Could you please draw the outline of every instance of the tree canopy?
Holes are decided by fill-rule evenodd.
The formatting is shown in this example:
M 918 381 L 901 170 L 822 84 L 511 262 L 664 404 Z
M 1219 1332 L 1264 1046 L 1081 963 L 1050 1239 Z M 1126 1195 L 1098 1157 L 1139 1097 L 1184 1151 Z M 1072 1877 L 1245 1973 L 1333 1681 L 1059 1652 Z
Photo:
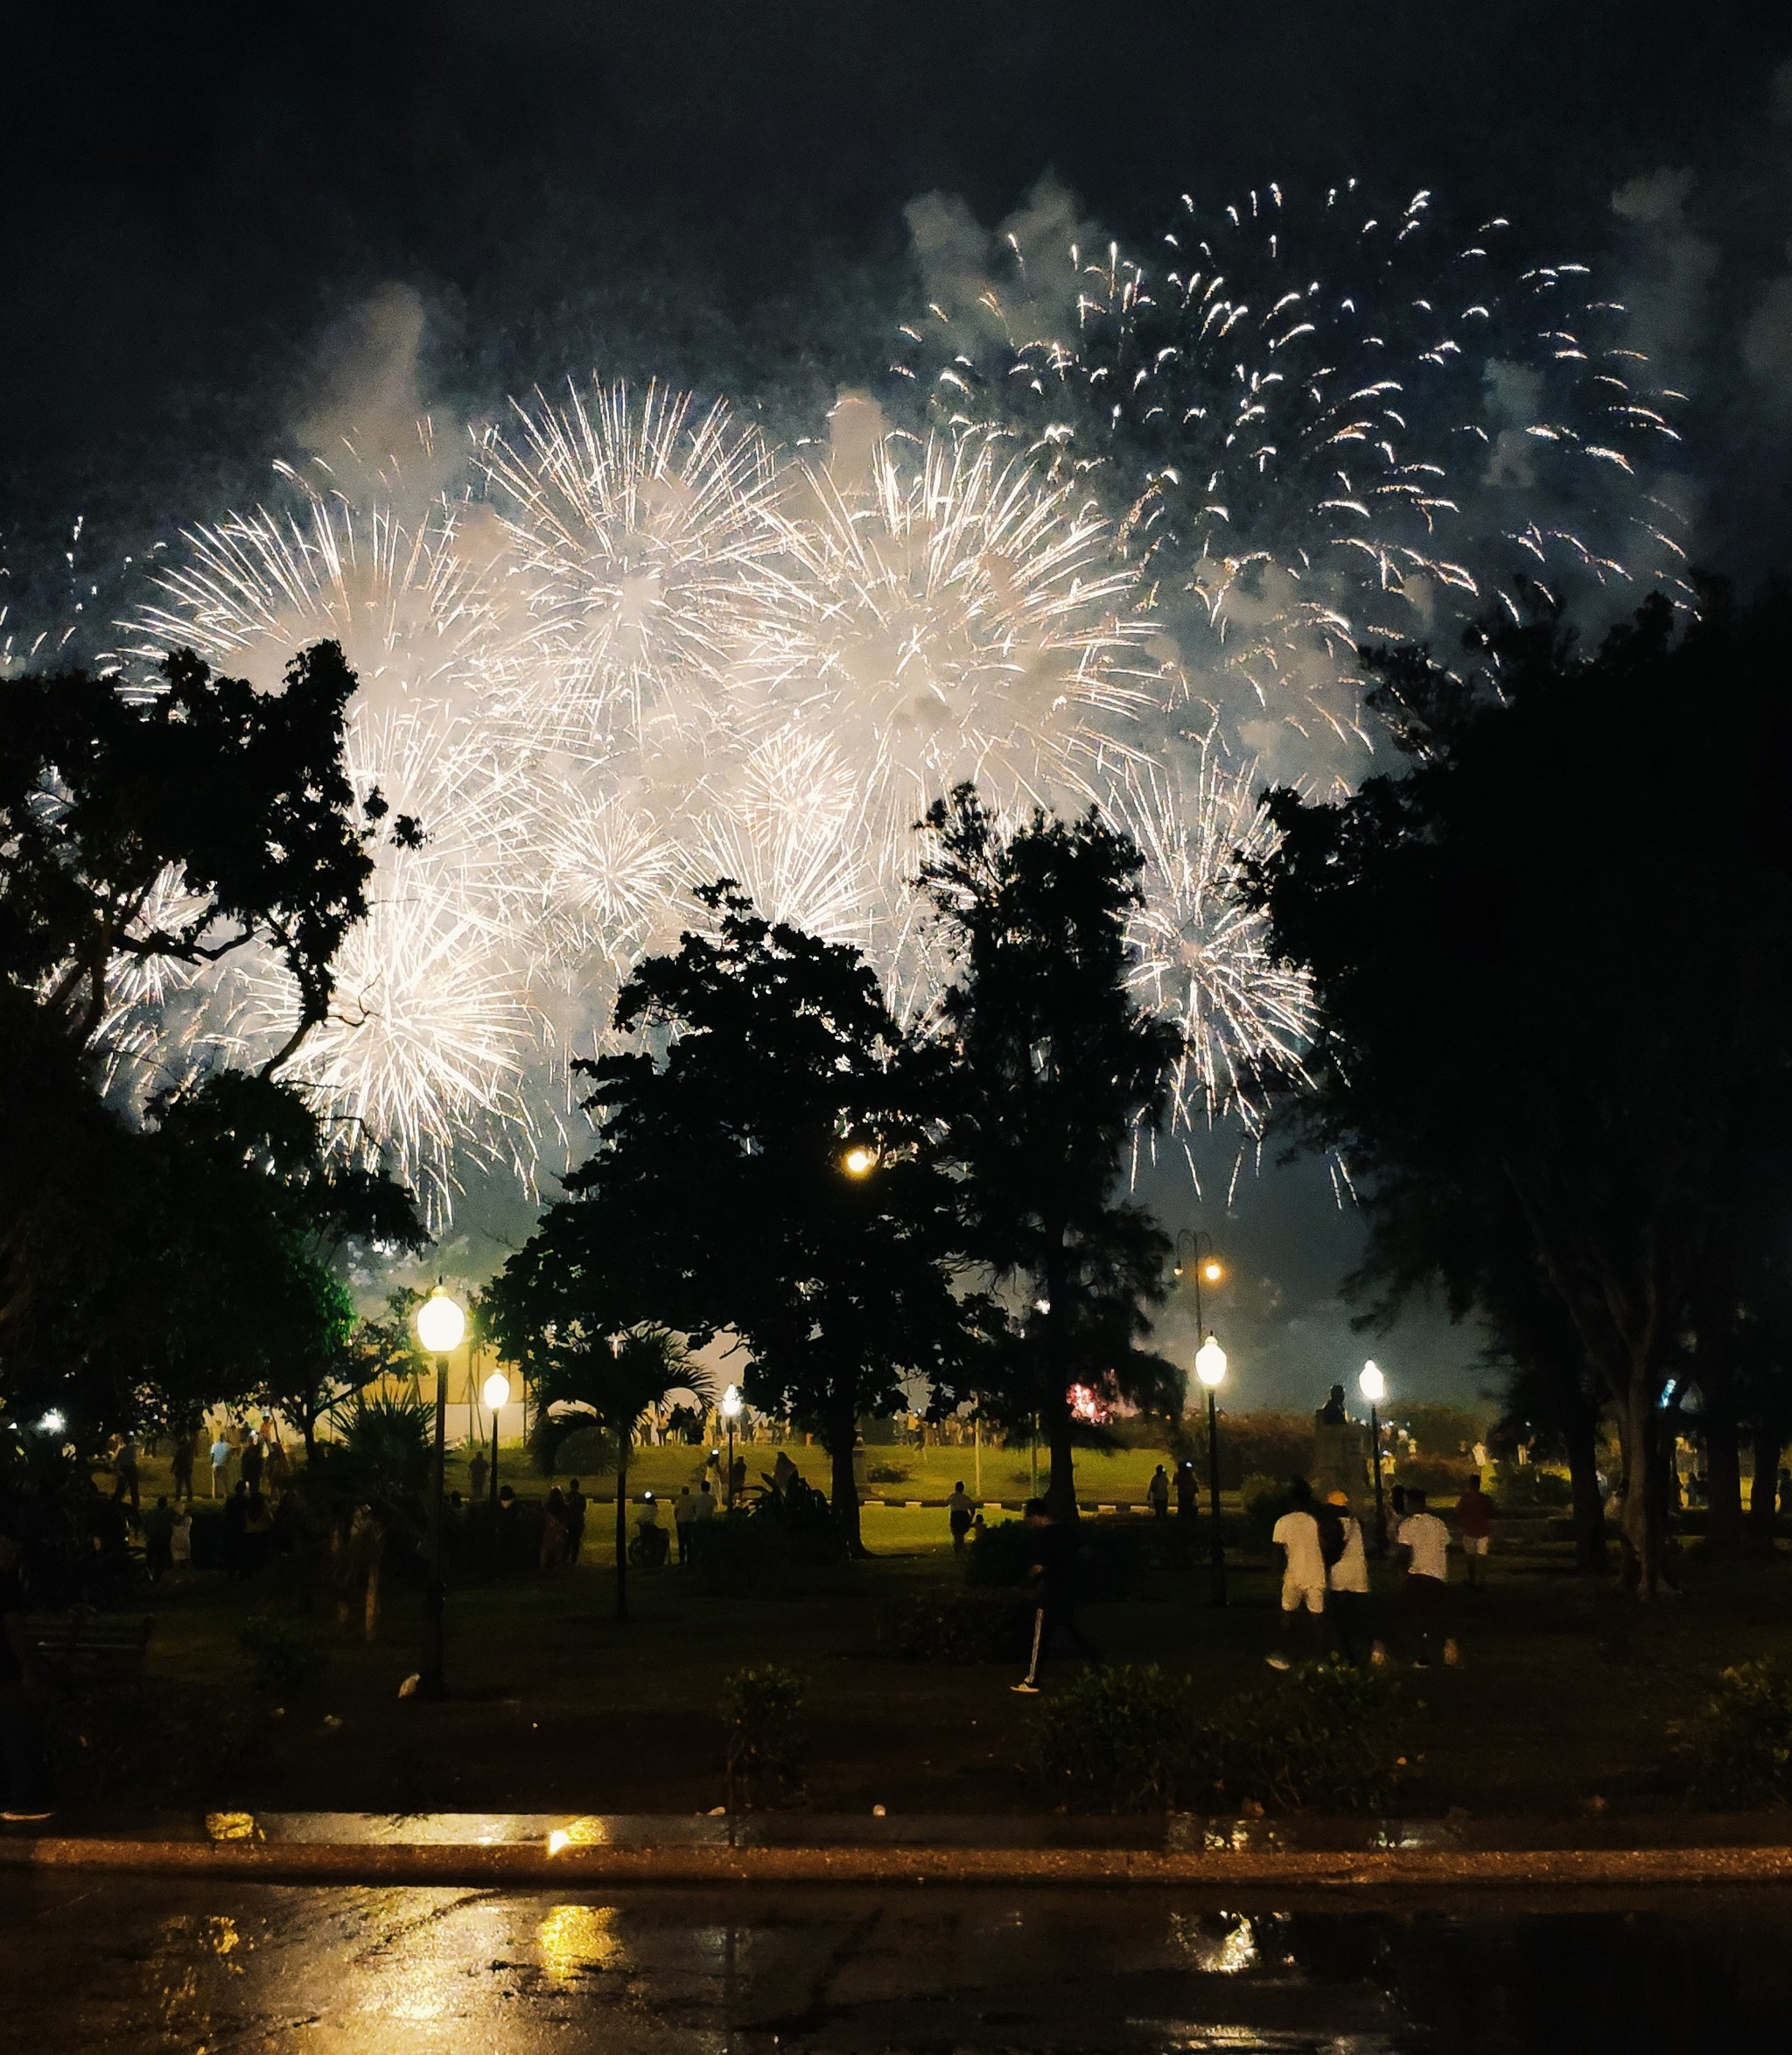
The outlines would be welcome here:
M 1374 705 L 1389 719 L 1405 766 L 1329 804 L 1284 789 L 1267 797 L 1280 840 L 1253 868 L 1248 890 L 1270 915 L 1278 951 L 1312 974 L 1321 1023 L 1292 1105 L 1299 1139 L 1347 1164 L 1371 1228 L 1367 1274 L 1397 1294 L 1431 1275 L 1514 1329 L 1542 1294 L 1565 1322 L 1614 1406 L 1626 1455 L 1622 1532 L 1631 1576 L 1651 1589 L 1661 1568 L 1664 1510 L 1661 1409 L 1691 1349 L 1713 1383 L 1723 1341 L 1698 1308 L 1752 1295 L 1737 1264 L 1744 1251 L 1787 1252 L 1792 1167 L 1792 600 L 1777 589 L 1745 611 L 1714 587 L 1683 632 L 1658 599 L 1586 656 L 1549 615 L 1486 630 L 1460 675 L 1410 648 L 1373 654 Z
M 752 1404 L 812 1422 L 832 1455 L 835 1512 L 855 1546 L 858 1529 L 851 1456 L 860 1416 L 897 1406 L 913 1379 L 943 1397 L 964 1385 L 990 1309 L 956 1288 L 956 1192 L 942 1168 L 928 1115 L 937 1098 L 936 1056 L 900 1028 L 858 950 L 762 918 L 729 880 L 698 890 L 714 928 L 682 936 L 678 953 L 642 962 L 619 994 L 614 1025 L 647 1046 L 585 1064 L 598 1132 L 593 1153 L 492 1288 L 493 1322 L 508 1351 L 526 1361 L 550 1332 L 601 1337 L 645 1325 L 673 1327 L 699 1347 L 724 1330 L 738 1337 L 752 1360 L 744 1385 Z

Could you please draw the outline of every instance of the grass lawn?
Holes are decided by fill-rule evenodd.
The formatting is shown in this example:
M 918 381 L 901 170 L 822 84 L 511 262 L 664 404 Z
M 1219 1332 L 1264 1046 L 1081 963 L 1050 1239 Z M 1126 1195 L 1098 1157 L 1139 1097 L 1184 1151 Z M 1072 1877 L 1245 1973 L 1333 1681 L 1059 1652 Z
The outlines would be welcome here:
M 960 1581 L 939 1510 L 871 1505 L 864 1516 L 872 1561 L 810 1575 L 800 1596 L 723 1598 L 678 1570 L 632 1575 L 633 1619 L 612 1620 L 608 1510 L 593 1508 L 584 1563 L 556 1579 L 467 1583 L 450 1595 L 450 1702 L 438 1707 L 397 1698 L 399 1682 L 418 1665 L 419 1594 L 391 1578 L 381 1642 L 370 1647 L 336 1624 L 326 1601 L 309 1618 L 332 1648 L 323 1701 L 275 1720 L 256 1708 L 235 1635 L 243 1614 L 266 1596 L 207 1575 L 152 1596 L 151 1672 L 166 1690 L 198 1702 L 217 1736 L 180 1795 L 197 1803 L 266 1809 L 690 1811 L 721 1802 L 721 1680 L 739 1665 L 775 1660 L 805 1675 L 809 1802 L 818 1809 L 939 1813 L 1037 1810 L 1054 1801 L 1027 1773 L 1040 1702 L 1014 1696 L 1008 1666 L 902 1662 L 880 1649 L 878 1617 L 905 1594 L 956 1589 Z M 1658 1822 L 1683 1813 L 1670 1769 L 1669 1723 L 1694 1711 L 1717 1668 L 1752 1655 L 1792 1661 L 1792 1558 L 1705 1569 L 1691 1555 L 1685 1596 L 1644 1610 L 1573 1574 L 1565 1549 L 1537 1524 L 1515 1524 L 1496 1540 L 1490 1590 L 1452 1594 L 1465 1666 L 1410 1673 L 1404 1688 L 1417 1764 L 1407 1808 L 1423 1813 L 1653 1815 Z M 1157 1661 L 1185 1673 L 1200 1707 L 1266 1684 L 1277 1614 L 1267 1560 L 1234 1560 L 1229 1607 L 1209 1606 L 1206 1568 L 1156 1575 L 1138 1598 L 1087 1609 L 1087 1627 L 1110 1661 Z M 661 1490 L 690 1472 L 687 1451 L 648 1451 L 640 1472 Z M 1130 1490 L 1085 1464 L 1088 1501 L 1126 1504 Z M 957 1469 L 960 1450 L 925 1450 L 914 1470 Z M 1379 1604 L 1397 1649 L 1400 1618 L 1391 1572 Z M 821 1478 L 822 1451 L 795 1450 L 806 1471 Z

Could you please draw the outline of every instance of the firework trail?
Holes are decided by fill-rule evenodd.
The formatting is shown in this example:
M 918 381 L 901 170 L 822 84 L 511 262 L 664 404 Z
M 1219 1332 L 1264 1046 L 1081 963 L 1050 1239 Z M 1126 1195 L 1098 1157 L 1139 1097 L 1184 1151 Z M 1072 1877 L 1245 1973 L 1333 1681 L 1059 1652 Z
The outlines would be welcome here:
M 1362 641 L 1433 635 L 1446 643 L 1523 568 L 1546 586 L 1614 586 L 1633 604 L 1644 580 L 1685 590 L 1673 520 L 1642 482 L 1673 440 L 1666 396 L 1648 389 L 1647 364 L 1626 343 L 1623 308 L 1597 297 L 1585 265 L 1516 265 L 1503 220 L 1452 242 L 1437 222 L 1427 194 L 1377 218 L 1350 186 L 1303 211 L 1274 186 L 1210 217 L 1186 198 L 1154 256 L 1009 245 L 992 280 L 906 328 L 898 375 L 916 383 L 930 417 L 954 430 L 1004 427 L 1047 454 L 1056 473 L 1094 483 L 1115 510 L 1125 553 L 1147 580 L 1192 677 L 1248 747 L 1348 766 L 1363 735 L 1354 653 Z M 1277 726 L 1320 747 L 1290 750 Z

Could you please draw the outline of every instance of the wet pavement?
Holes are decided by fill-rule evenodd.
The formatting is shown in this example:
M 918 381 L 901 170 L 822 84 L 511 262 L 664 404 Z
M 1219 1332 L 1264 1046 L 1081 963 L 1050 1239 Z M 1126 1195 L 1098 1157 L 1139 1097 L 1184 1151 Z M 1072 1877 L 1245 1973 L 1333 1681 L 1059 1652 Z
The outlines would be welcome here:
M 523 1894 L 440 1888 L 303 1888 L 17 1876 L 0 1878 L 0 2045 L 21 2050 L 410 2055 L 415 2051 L 771 2055 L 770 2051 L 897 2051 L 1242 2050 L 1592 2055 L 1782 2046 L 1792 1991 L 1792 1895 L 1759 1890 L 1536 1910 L 1480 1898 L 1335 1905 L 1216 1904 L 1185 1893 L 937 1890 Z

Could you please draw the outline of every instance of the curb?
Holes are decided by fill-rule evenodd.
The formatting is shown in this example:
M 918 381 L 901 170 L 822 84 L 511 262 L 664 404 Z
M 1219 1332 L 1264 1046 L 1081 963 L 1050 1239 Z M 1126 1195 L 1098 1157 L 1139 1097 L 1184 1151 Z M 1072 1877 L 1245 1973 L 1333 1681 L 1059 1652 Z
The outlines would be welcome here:
M 1325 1890 L 1437 1886 L 1516 1889 L 1773 1885 L 1792 1883 L 1792 1847 L 1526 1850 L 1399 1849 L 1348 1853 L 1276 1850 L 979 1849 L 931 1847 L 754 1848 L 576 1845 L 552 1855 L 542 1843 L 365 1845 L 319 1842 L 186 1842 L 46 1837 L 0 1842 L 0 1871 L 76 1871 L 326 1885 L 389 1883 L 551 1888 L 571 1886 L 857 1885 L 1233 1887 L 1272 1885 Z

